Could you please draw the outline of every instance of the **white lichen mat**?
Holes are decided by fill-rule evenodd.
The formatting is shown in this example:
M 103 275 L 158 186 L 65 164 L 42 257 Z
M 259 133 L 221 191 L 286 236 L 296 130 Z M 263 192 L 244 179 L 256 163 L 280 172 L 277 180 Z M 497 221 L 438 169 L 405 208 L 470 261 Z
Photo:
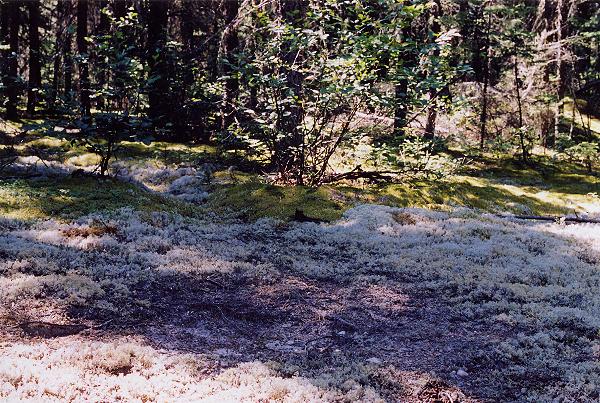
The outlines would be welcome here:
M 410 401 L 547 400 L 594 401 L 600 398 L 600 225 L 564 225 L 510 220 L 463 209 L 444 212 L 365 205 L 349 210 L 342 220 L 331 224 L 295 223 L 288 224 L 267 220 L 250 223 L 223 221 L 217 217 L 199 221 L 166 214 L 147 214 L 124 210 L 113 216 L 90 216 L 73 223 L 0 221 L 0 316 L 4 330 L 0 332 L 0 399 L 42 401 L 364 401 L 393 400 Z M 23 323 L 85 324 L 86 329 L 73 335 L 43 339 Z

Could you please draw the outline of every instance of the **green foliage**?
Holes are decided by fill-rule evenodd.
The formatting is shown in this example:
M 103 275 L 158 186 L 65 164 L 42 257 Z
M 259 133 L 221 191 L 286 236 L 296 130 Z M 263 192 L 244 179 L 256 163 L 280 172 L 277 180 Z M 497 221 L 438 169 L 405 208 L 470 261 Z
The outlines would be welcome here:
M 292 23 L 261 12 L 250 23 L 255 26 L 256 36 L 261 39 L 253 53 L 240 55 L 239 74 L 249 81 L 249 86 L 263 96 L 250 107 L 243 107 L 246 120 L 241 123 L 240 134 L 246 137 L 247 142 L 256 141 L 269 156 L 271 164 L 278 170 L 278 181 L 315 185 L 323 180 L 327 172 L 329 160 L 340 144 L 352 134 L 350 125 L 358 108 L 364 105 L 372 92 L 371 83 L 374 77 L 362 55 L 356 51 L 351 30 L 337 31 L 340 38 L 336 48 L 332 49 L 328 46 L 328 36 L 321 24 L 323 20 L 333 18 L 325 6 Z
M 403 136 L 398 145 L 394 146 L 387 144 L 382 146 L 375 151 L 375 155 L 380 155 L 384 158 L 386 163 L 391 166 L 396 167 L 407 176 L 431 178 L 440 178 L 457 173 L 466 162 L 466 158 L 454 158 L 444 154 L 446 147 L 445 142 L 439 138 L 427 139 L 421 136 L 411 135 L 413 136 Z
M 63 129 L 66 127 L 78 130 L 79 135 L 72 140 L 71 144 L 83 146 L 90 152 L 98 155 L 100 159 L 97 169 L 102 177 L 107 174 L 110 162 L 121 141 L 142 141 L 147 144 L 151 139 L 149 132 L 149 123 L 147 119 L 136 117 L 135 113 L 140 112 L 140 93 L 143 88 L 145 77 L 145 66 L 129 40 L 141 29 L 136 12 L 131 8 L 124 17 L 117 19 L 113 17 L 109 9 L 100 10 L 109 21 L 108 33 L 86 37 L 100 71 L 106 76 L 92 90 L 91 98 L 96 99 L 99 110 L 94 111 L 91 116 L 72 116 L 57 126 Z M 56 127 L 53 123 L 48 129 L 48 133 L 54 132 Z M 88 61 L 80 59 L 80 63 Z
M 571 146 L 564 149 L 563 152 L 570 160 L 576 160 L 583 164 L 587 168 L 588 172 L 592 172 L 593 166 L 594 163 L 600 161 L 600 151 L 598 143 L 582 142 Z
M 152 140 L 147 131 L 150 125 L 147 120 L 141 120 L 117 113 L 95 113 L 92 118 L 76 120 L 73 124 L 79 131 L 79 136 L 72 140 L 72 144 L 85 146 L 87 150 L 99 156 L 100 160 L 97 170 L 99 170 L 101 176 L 105 176 L 108 172 L 110 160 L 114 157 L 115 152 L 122 141 L 141 141 L 145 144 L 149 144 Z

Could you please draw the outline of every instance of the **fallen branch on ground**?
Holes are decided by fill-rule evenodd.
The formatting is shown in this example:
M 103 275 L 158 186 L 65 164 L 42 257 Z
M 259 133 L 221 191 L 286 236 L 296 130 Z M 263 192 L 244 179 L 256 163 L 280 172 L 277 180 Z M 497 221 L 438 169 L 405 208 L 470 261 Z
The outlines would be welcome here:
M 342 173 L 329 175 L 321 183 L 332 183 L 344 180 L 350 180 L 365 179 L 371 182 L 382 182 L 395 183 L 401 178 L 413 174 L 427 174 L 436 176 L 440 176 L 438 172 L 424 168 L 419 168 L 413 167 L 397 171 L 393 170 L 379 171 L 367 171 L 363 170 L 361 165 L 358 165 L 350 171 Z
M 515 218 L 525 220 L 530 220 L 549 221 L 554 222 L 577 223 L 585 223 L 600 224 L 600 219 L 588 219 L 576 217 L 547 216 L 525 215 L 497 215 L 498 217 L 505 218 Z

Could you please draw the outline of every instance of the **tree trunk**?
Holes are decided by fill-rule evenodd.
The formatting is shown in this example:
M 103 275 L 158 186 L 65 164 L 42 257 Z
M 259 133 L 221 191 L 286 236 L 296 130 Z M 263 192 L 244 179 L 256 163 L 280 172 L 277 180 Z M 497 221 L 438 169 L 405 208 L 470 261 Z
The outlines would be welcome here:
M 129 108 L 128 99 L 123 96 L 124 92 L 123 83 L 125 79 L 119 71 L 112 72 L 112 79 L 114 83 L 115 91 L 114 99 L 114 103 L 113 107 L 120 111 L 128 110 Z M 126 0 L 113 0 L 112 4 L 112 8 L 113 14 L 114 19 L 118 21 L 126 16 L 129 5 L 130 7 L 130 2 Z M 111 33 L 111 35 L 115 33 Z
M 35 109 L 38 103 L 39 92 L 41 85 L 40 41 L 39 33 L 40 13 L 40 5 L 38 0 L 27 2 L 27 4 L 29 15 L 29 73 L 28 92 L 27 113 L 31 116 L 35 114 Z
M 424 132 L 424 137 L 429 140 L 433 140 L 435 137 L 435 133 L 438 109 L 437 102 L 433 100 L 427 109 L 427 117 L 426 124 Z
M 235 53 L 239 45 L 239 41 L 238 37 L 237 28 L 232 25 L 238 14 L 239 8 L 238 0 L 230 0 L 223 3 L 224 10 L 224 22 L 226 26 L 223 36 L 222 42 L 223 51 L 225 59 L 222 63 L 222 71 L 224 76 L 227 77 L 225 83 L 225 92 L 221 111 L 222 117 L 222 130 L 227 130 L 235 119 L 235 101 L 237 97 L 239 89 L 239 83 L 237 78 L 233 76 L 234 72 L 232 65 L 235 61 Z
M 194 33 L 197 23 L 198 18 L 196 14 L 196 2 L 186 1 L 182 1 L 180 8 L 180 18 L 179 16 L 181 41 L 183 45 L 185 62 L 188 66 L 192 63 L 197 51 L 197 42 L 194 37 Z M 184 74 L 184 85 L 187 88 L 192 86 L 195 78 L 193 69 L 189 68 L 186 68 Z M 233 3 L 237 3 L 237 0 Z
M 526 147 L 525 140 L 524 123 L 523 114 L 521 94 L 520 87 L 521 86 L 518 71 L 518 59 L 515 55 L 514 58 L 513 67 L 514 77 L 515 93 L 517 101 L 518 109 L 518 122 L 519 124 L 518 131 L 521 149 L 521 155 L 523 162 L 527 162 L 529 158 L 528 157 L 528 151 Z
M 95 30 L 97 35 L 109 35 L 110 22 L 107 15 L 102 11 L 108 7 L 108 0 L 101 0 L 99 4 L 100 17 L 98 25 Z M 109 72 L 104 68 L 99 68 L 96 74 L 96 79 L 99 87 L 103 90 L 106 86 L 108 80 L 108 76 Z M 96 98 L 96 109 L 102 109 L 106 106 L 106 101 L 103 95 Z
M 425 138 L 431 140 L 435 137 L 435 132 L 438 109 L 436 89 L 432 87 L 429 91 L 429 104 L 427 108 L 427 117 L 424 135 Z M 439 19 L 442 15 L 442 6 L 440 0 L 436 0 L 432 9 L 432 13 L 430 27 L 431 32 L 435 38 L 441 31 L 441 27 Z M 433 59 L 439 57 L 439 47 L 436 47 L 432 55 Z
M 568 71 L 568 67 L 569 61 L 566 56 L 564 42 L 569 38 L 569 22 L 568 17 L 570 13 L 569 10 L 575 3 L 562 0 L 557 0 L 555 12 L 554 11 L 555 18 L 556 56 L 555 63 L 556 85 L 556 95 L 555 114 L 554 137 L 551 141 L 552 145 L 560 132 L 561 118 L 564 112 L 564 105 L 563 101 L 567 93 Z
M 394 98 L 395 102 L 394 109 L 394 137 L 401 137 L 407 134 L 406 131 L 407 118 L 409 106 L 408 95 L 408 90 L 409 86 L 408 77 L 402 76 L 394 87 Z M 399 62 L 406 69 L 412 68 L 416 63 L 416 56 L 410 49 L 401 53 Z M 408 40 L 411 36 L 410 25 L 402 30 L 403 39 Z
M 149 5 L 148 28 L 147 59 L 149 70 L 149 81 L 152 81 L 149 85 L 148 94 L 149 108 L 148 112 L 149 116 L 153 120 L 156 127 L 164 127 L 168 114 L 168 68 L 164 53 L 164 48 L 167 38 L 167 29 L 169 6 L 169 1 L 151 1 Z
M 20 2 L 16 2 L 8 6 L 9 32 L 9 56 L 7 60 L 7 76 L 5 82 L 7 93 L 8 103 L 6 106 L 6 116 L 10 121 L 18 118 L 19 89 L 18 86 L 18 69 L 19 39 L 20 17 L 21 14 Z
M 77 7 L 77 46 L 80 59 L 79 62 L 79 79 L 80 105 L 82 116 L 89 116 L 91 112 L 90 89 L 89 68 L 87 50 L 87 42 L 85 38 L 88 36 L 88 0 L 78 0 Z
M 49 111 L 56 112 L 56 103 L 60 86 L 61 70 L 61 35 L 62 33 L 61 26 L 63 10 L 63 2 L 59 0 L 57 3 L 57 8 L 56 10 L 57 14 L 56 19 L 57 23 L 55 49 L 53 59 L 52 89 L 49 95 L 48 102 Z
M 403 137 L 406 133 L 406 124 L 408 108 L 407 102 L 408 94 L 407 96 L 408 88 L 408 78 L 402 78 L 394 87 L 394 97 L 395 101 L 394 114 L 394 137 Z
M 0 49 L 0 75 L 4 89 L 0 92 L 3 96 L 0 106 L 4 104 L 4 99 L 6 99 L 6 89 L 9 85 L 8 74 L 8 68 L 10 53 L 10 49 Z M 9 11 L 9 4 L 3 1 L 0 5 L 0 43 L 5 44 L 9 37 L 9 28 L 10 24 Z
M 67 0 L 58 0 L 63 4 L 65 13 L 65 21 L 63 50 L 64 58 L 64 86 L 63 91 L 65 99 L 70 102 L 73 97 L 73 72 L 74 68 L 73 61 L 72 49 L 73 35 L 71 29 L 69 29 L 70 24 L 69 21 L 73 11 L 73 5 L 71 1 Z
M 489 55 L 490 39 L 490 33 L 491 17 L 488 15 L 488 22 L 485 34 L 484 49 L 483 48 L 484 53 L 483 76 L 483 80 L 482 101 L 480 119 L 480 149 L 483 150 L 485 145 L 485 141 L 487 137 L 488 103 L 488 89 L 490 78 L 490 59 Z
M 565 93 L 564 89 L 562 73 L 563 69 L 563 47 L 562 42 L 563 26 L 563 0 L 557 0 L 556 15 L 556 38 L 557 47 L 555 64 L 556 62 L 556 84 L 557 82 L 556 93 L 557 97 L 555 107 L 554 140 L 558 137 L 560 129 L 561 118 L 563 111 L 563 101 Z
M 299 127 L 304 117 L 304 110 L 299 102 L 293 102 L 286 106 L 285 116 L 280 121 L 278 131 L 283 134 L 283 139 L 277 143 L 275 154 L 275 162 L 279 171 L 282 176 L 288 176 L 291 172 L 292 178 L 296 184 L 303 185 L 304 175 L 304 139 L 303 134 Z M 281 50 L 282 58 L 285 64 L 283 71 L 287 86 L 292 92 L 295 99 L 301 98 L 303 87 L 303 75 L 296 66 L 302 60 L 301 49 L 289 41 L 285 41 Z M 301 25 L 308 7 L 308 0 L 282 0 L 280 11 L 284 22 L 295 27 Z
M 129 1 L 125 0 L 113 0 L 113 12 L 114 18 L 118 20 L 121 18 L 125 17 L 126 13 L 127 13 L 127 9 L 129 6 Z

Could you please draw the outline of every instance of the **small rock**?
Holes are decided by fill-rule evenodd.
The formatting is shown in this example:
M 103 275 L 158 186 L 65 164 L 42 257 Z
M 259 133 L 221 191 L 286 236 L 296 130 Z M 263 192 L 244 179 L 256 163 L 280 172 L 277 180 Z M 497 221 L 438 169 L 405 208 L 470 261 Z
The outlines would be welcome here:
M 341 331 L 336 334 L 339 336 L 343 336 L 347 333 L 345 331 Z
M 462 369 L 458 369 L 456 373 L 459 377 L 467 377 L 469 375 L 465 370 L 461 368 Z
M 380 359 L 375 357 L 372 357 L 366 360 L 366 361 L 371 364 L 377 365 L 381 365 L 382 363 L 382 361 Z

